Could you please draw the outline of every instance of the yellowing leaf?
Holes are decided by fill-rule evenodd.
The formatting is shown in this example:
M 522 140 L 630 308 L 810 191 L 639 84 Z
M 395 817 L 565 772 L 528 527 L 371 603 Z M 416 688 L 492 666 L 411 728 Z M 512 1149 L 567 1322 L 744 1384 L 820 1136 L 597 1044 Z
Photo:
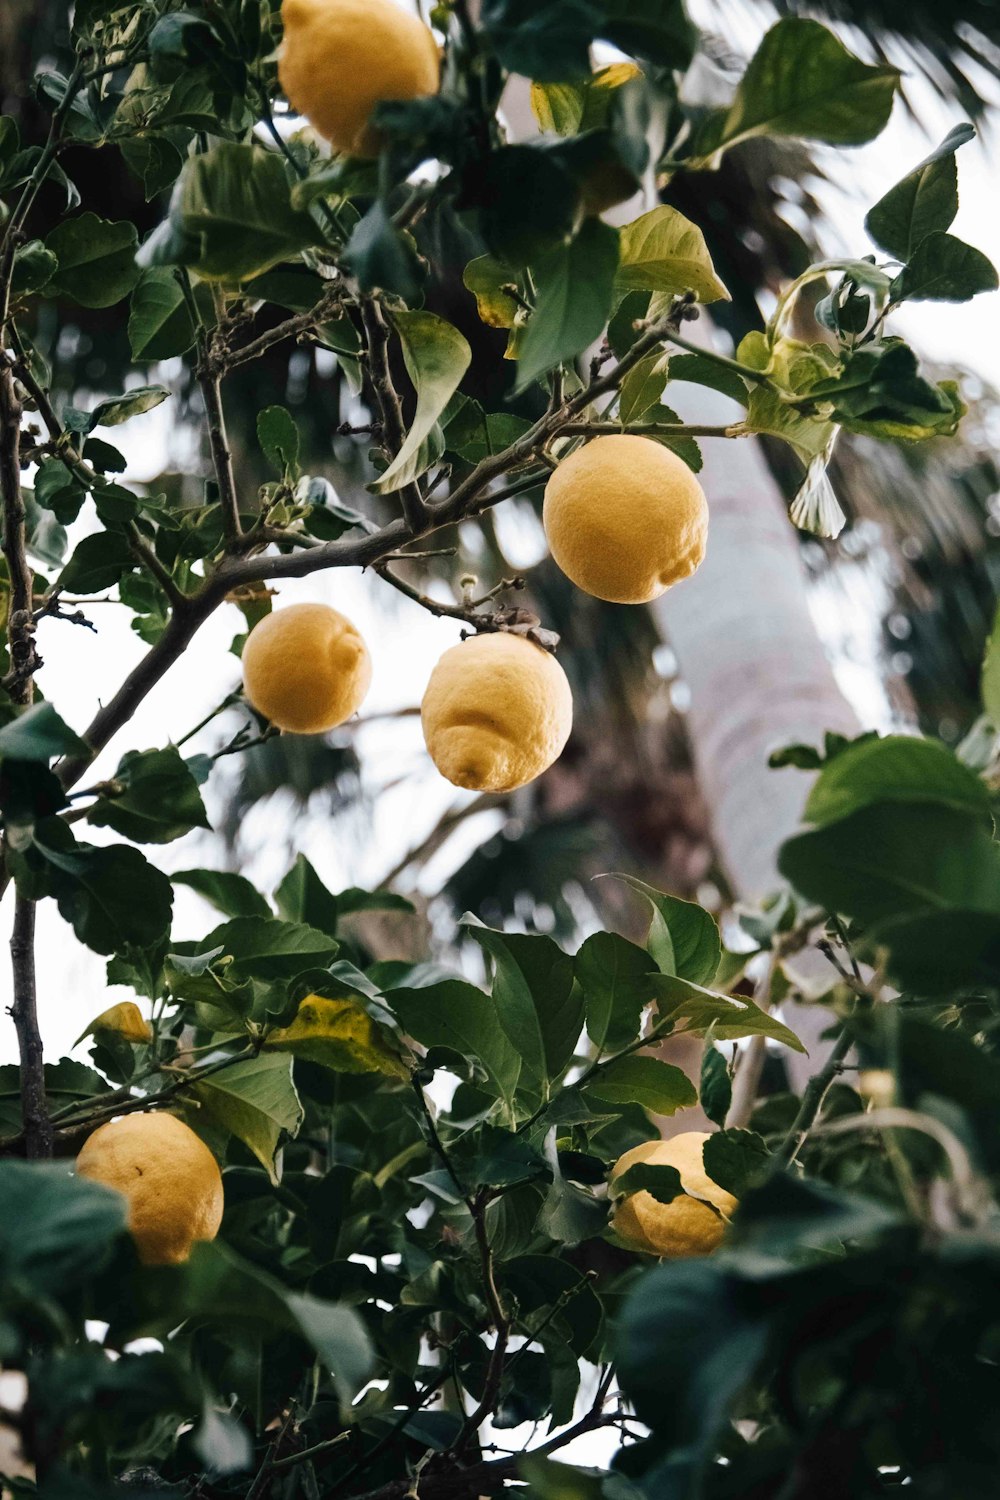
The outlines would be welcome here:
M 545 83 L 533 82 L 531 86 L 531 106 L 541 130 L 567 136 L 606 126 L 615 90 L 641 75 L 641 70 L 635 62 L 614 63 L 600 70 L 585 82 Z
M 417 395 L 416 411 L 404 444 L 388 469 L 371 487 L 378 494 L 388 494 L 404 488 L 427 468 L 427 450 L 425 444 L 471 363 L 472 356 L 469 344 L 456 327 L 434 314 L 423 310 L 395 312 L 392 320 L 400 339 L 406 369 Z
M 288 1052 L 339 1072 L 361 1074 L 378 1072 L 399 1078 L 407 1077 L 407 1070 L 401 1060 L 389 1048 L 372 1018 L 358 1001 L 353 999 L 329 999 L 311 994 L 303 1000 L 295 1017 L 289 1026 L 271 1031 L 265 1044 L 267 1049 Z
M 76 1046 L 87 1037 L 102 1031 L 112 1033 L 133 1044 L 150 1044 L 153 1040 L 153 1030 L 135 1002 L 127 1001 L 117 1004 L 99 1014 L 87 1027 L 73 1045 Z
M 701 230 L 672 207 L 663 204 L 621 229 L 620 262 L 615 288 L 622 294 L 634 290 L 681 294 L 690 291 L 703 303 L 730 299 L 728 292 L 716 273 Z
M 486 254 L 473 260 L 466 266 L 463 276 L 464 285 L 475 297 L 480 320 L 487 326 L 504 329 L 512 328 L 519 310 L 518 303 L 504 288 L 515 280 L 515 273 L 501 261 Z

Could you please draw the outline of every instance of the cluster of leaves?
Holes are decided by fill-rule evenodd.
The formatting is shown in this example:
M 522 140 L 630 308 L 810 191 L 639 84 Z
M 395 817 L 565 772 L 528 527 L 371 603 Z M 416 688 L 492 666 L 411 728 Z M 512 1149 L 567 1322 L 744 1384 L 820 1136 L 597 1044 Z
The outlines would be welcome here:
M 817 530 L 837 529 L 824 466 L 841 427 L 902 440 L 954 432 L 962 404 L 953 386 L 931 384 L 885 319 L 905 299 L 963 299 L 996 284 L 991 266 L 954 237 L 956 132 L 869 215 L 869 234 L 885 257 L 814 266 L 786 292 L 766 330 L 747 333 L 732 359 L 687 346 L 684 318 L 725 295 L 699 229 L 664 202 L 618 231 L 599 211 L 679 172 L 709 173 L 721 154 L 762 133 L 852 146 L 874 138 L 892 109 L 896 73 L 861 62 L 816 22 L 783 19 L 767 34 L 725 107 L 696 108 L 681 83 L 699 42 L 678 0 L 486 0 L 475 26 L 461 0 L 433 12 L 446 43 L 440 96 L 378 110 L 385 146 L 377 163 L 328 159 L 310 138 L 275 126 L 277 6 L 266 0 L 76 0 L 71 66 L 36 81 L 54 116 L 48 141 L 22 143 L 13 120 L 0 120 L 2 373 L 32 412 L 20 455 L 35 471 L 23 496 L 4 464 L 5 556 L 16 560 L 22 498 L 38 612 L 58 615 L 68 596 L 114 590 L 151 652 L 81 739 L 4 658 L 0 734 L 4 868 L 23 904 L 52 898 L 80 941 L 108 958 L 108 979 L 150 1002 L 149 1040 L 94 1022 L 92 1067 L 65 1060 L 44 1069 L 44 1102 L 63 1158 L 96 1123 L 155 1102 L 182 1112 L 226 1166 L 223 1238 L 179 1269 L 138 1266 L 115 1198 L 51 1165 L 0 1165 L 0 1358 L 27 1377 L 27 1403 L 0 1416 L 35 1469 L 10 1483 L 51 1500 L 151 1491 L 220 1496 L 408 1493 L 477 1494 L 523 1476 L 536 1496 L 775 1493 L 772 1476 L 799 1464 L 805 1487 L 826 1470 L 838 1422 L 857 1432 L 842 1490 L 876 1494 L 890 1465 L 930 1497 L 955 1473 L 971 1495 L 985 1454 L 992 1328 L 983 1335 L 991 1229 L 969 1189 L 940 1222 L 940 1135 L 990 1166 L 999 888 L 988 789 L 996 736 L 984 725 L 963 763 L 937 745 L 895 740 L 833 745 L 782 868 L 798 892 L 745 919 L 741 952 L 726 952 L 707 912 L 641 886 L 653 914 L 646 947 L 596 931 L 571 955 L 547 937 L 465 926 L 482 953 L 487 987 L 433 965 L 370 961 L 352 916 L 401 903 L 386 893 L 329 892 L 301 858 L 269 900 L 239 875 L 197 868 L 167 877 L 141 851 L 203 827 L 211 759 L 168 746 L 132 752 L 84 794 L 70 790 L 215 606 L 231 596 L 252 624 L 269 606 L 264 581 L 338 563 L 380 564 L 401 546 L 544 478 L 549 458 L 595 431 L 643 431 L 700 466 L 696 437 L 663 400 L 672 380 L 724 391 L 746 414 L 714 438 L 766 432 L 791 443 L 810 471 L 794 517 Z M 852 971 L 835 995 L 845 1039 L 897 1073 L 901 1101 L 933 1125 L 931 1146 L 807 1135 L 820 1105 L 861 1125 L 861 1099 L 844 1085 L 765 1104 L 746 1130 L 725 1128 L 732 1097 L 729 1043 L 750 1036 L 799 1045 L 772 1010 L 745 995 L 748 964 L 774 964 L 769 1005 L 796 983 L 790 958 L 836 912 L 858 954 L 882 956 L 904 997 L 882 1008 Z M 744 1199 L 731 1249 L 712 1264 L 645 1271 L 608 1233 L 608 1167 L 700 1093 L 649 1044 L 681 1033 L 707 1039 L 699 1102 L 716 1126 L 705 1159 L 714 1179 Z M 220 385 L 273 342 L 304 336 L 328 350 L 372 410 L 371 516 L 343 507 L 324 478 L 302 472 L 296 423 L 280 405 L 260 412 L 257 439 L 275 475 L 255 498 L 234 493 Z M 200 383 L 216 470 L 196 504 L 121 481 L 125 458 L 101 433 L 171 400 L 192 378 Z M 137 378 L 85 410 L 54 407 L 43 349 L 47 302 L 124 311 Z M 455 261 L 484 324 L 506 331 L 517 409 L 488 410 L 461 390 L 473 353 L 461 330 L 426 304 Z M 79 205 L 64 149 L 117 153 L 163 214 L 150 236 Z M 565 1431 L 630 1422 L 602 1405 L 614 1368 L 649 1437 L 625 1438 L 611 1478 L 555 1466 L 548 1453 Z M 929 1395 L 960 1405 L 962 1442 L 931 1449 L 925 1405 L 914 1406 L 913 1435 L 894 1422 L 894 1361 L 910 1361 Z M 524 1461 L 482 1458 L 477 1431 L 487 1416 L 499 1431 L 546 1420 L 554 1436 Z M 508 145 L 496 111 L 510 71 L 529 77 L 540 137 Z M 170 937 L 174 887 L 204 896 L 222 918 L 199 942 Z M 828 337 L 806 344 L 787 333 L 801 291 L 835 277 L 816 314 Z M 3 1151 L 24 1147 L 19 1069 L 0 1070 Z M 676 1171 L 646 1168 L 618 1184 L 670 1202 L 681 1189 Z M 410 381 L 401 431 L 392 428 L 390 346 Z M 0 591 L 8 632 L 30 635 L 33 611 L 6 608 L 17 580 L 5 570 Z M 633 58 L 591 74 L 594 41 L 606 39 Z M 940 1364 L 936 1305 L 955 1306 L 955 1336 Z M 597 1400 L 578 1417 L 587 1364 L 602 1367 Z M 856 1377 L 878 1340 L 890 1351 L 868 1383 Z M 806 1186 L 787 1168 L 797 1160 L 830 1186 Z M 576 361 L 594 343 L 601 346 L 586 386 Z M 987 672 L 987 713 L 998 717 L 995 665 Z M 83 820 L 119 839 L 84 842 Z

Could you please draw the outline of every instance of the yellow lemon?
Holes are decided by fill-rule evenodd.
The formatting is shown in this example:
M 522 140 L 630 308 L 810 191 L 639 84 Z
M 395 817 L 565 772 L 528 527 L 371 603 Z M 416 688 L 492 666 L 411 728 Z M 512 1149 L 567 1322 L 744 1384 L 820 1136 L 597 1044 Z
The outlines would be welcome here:
M 557 565 L 581 590 L 605 601 L 633 604 L 651 602 L 673 584 L 693 574 L 705 555 L 709 511 L 702 487 L 686 464 L 670 450 L 648 438 L 623 434 L 596 438 L 567 457 L 550 476 L 545 493 L 543 520 L 550 551 Z
M 440 53 L 432 32 L 421 20 L 401 8 L 394 0 L 283 0 L 284 40 L 279 59 L 279 79 L 289 101 L 338 152 L 370 157 L 379 154 L 378 132 L 369 127 L 369 119 L 377 103 L 409 100 L 437 93 L 440 79 Z
M 446 651 L 435 667 L 422 702 L 422 725 L 427 748 L 438 769 L 453 784 L 472 790 L 507 792 L 529 783 L 555 762 L 567 742 L 572 724 L 572 695 L 564 670 L 550 653 L 521 636 L 502 632 L 478 635 Z
M 668 1203 L 660 1203 L 650 1192 L 642 1191 L 618 1200 L 613 1214 L 612 1226 L 619 1238 L 632 1248 L 662 1257 L 681 1258 L 712 1253 L 721 1242 L 727 1220 L 737 1206 L 737 1200 L 708 1177 L 703 1164 L 703 1146 L 709 1135 L 699 1132 L 687 1132 L 670 1139 L 647 1142 L 625 1153 L 612 1170 L 610 1181 L 613 1194 L 615 1180 L 636 1164 L 667 1165 L 677 1168 L 685 1193 Z
M 86 1037 L 102 1031 L 116 1034 L 126 1041 L 135 1044 L 147 1044 L 152 1042 L 154 1038 L 152 1027 L 134 1002 L 126 1001 L 117 1004 L 104 1011 L 95 1018 L 77 1040 L 76 1045 Z
M 87 1139 L 76 1160 L 76 1173 L 121 1192 L 128 1202 L 128 1224 L 142 1262 L 152 1265 L 180 1263 L 188 1258 L 194 1242 L 215 1239 L 223 1215 L 223 1187 L 218 1165 L 210 1150 L 188 1126 L 172 1115 L 160 1113 L 134 1113 L 101 1126 Z
M 304 603 L 283 607 L 261 620 L 252 630 L 244 646 L 242 661 L 245 693 L 252 706 L 283 731 L 306 734 L 323 733 L 345 722 L 357 711 L 366 696 L 371 680 L 371 662 L 365 643 L 354 625 L 339 612 L 323 604 Z

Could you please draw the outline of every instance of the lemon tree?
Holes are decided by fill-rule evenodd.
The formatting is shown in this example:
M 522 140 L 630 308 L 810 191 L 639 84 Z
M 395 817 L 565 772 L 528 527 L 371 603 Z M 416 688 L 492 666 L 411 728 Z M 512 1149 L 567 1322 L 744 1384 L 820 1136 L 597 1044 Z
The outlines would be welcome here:
M 868 736 L 776 751 L 774 776 L 810 775 L 801 831 L 782 848 L 783 889 L 725 919 L 625 874 L 629 930 L 582 930 L 573 942 L 466 921 L 419 961 L 379 958 L 363 919 L 409 909 L 395 891 L 330 890 L 301 853 L 277 883 L 161 858 L 161 847 L 208 828 L 215 763 L 280 735 L 323 735 L 353 717 L 394 641 L 295 594 L 296 581 L 353 568 L 373 592 L 395 589 L 465 632 L 430 668 L 421 717 L 428 757 L 446 779 L 489 800 L 518 795 L 557 763 L 587 702 L 587 660 L 514 595 L 525 579 L 472 578 L 485 514 L 535 505 L 566 587 L 635 607 L 689 578 L 711 546 L 712 492 L 701 484 L 702 446 L 763 435 L 786 444 L 800 477 L 789 524 L 829 537 L 845 523 L 826 468 L 842 431 L 907 445 L 953 437 L 965 411 L 960 387 L 923 367 L 894 320 L 907 303 L 966 301 L 998 284 L 988 259 L 953 233 L 962 124 L 876 204 L 851 255 L 810 266 L 779 292 L 765 328 L 741 328 L 726 350 L 710 319 L 734 297 L 710 244 L 719 163 L 762 135 L 848 148 L 876 139 L 890 116 L 900 77 L 812 19 L 781 18 L 711 108 L 690 102 L 717 46 L 701 37 L 680 0 L 445 0 L 419 15 L 385 0 L 77 0 L 28 109 L 0 117 L 0 821 L 15 1062 L 0 1068 L 0 1483 L 4 1496 L 91 1500 L 156 1493 L 212 1500 L 454 1500 L 509 1491 L 539 1500 L 723 1500 L 730 1496 L 993 1495 L 997 1469 L 1000 871 L 993 816 L 1000 748 L 999 644 L 984 664 L 982 722 L 957 751 L 926 739 Z M 208 755 L 188 753 L 193 726 L 165 721 L 143 746 L 168 670 L 196 672 L 211 616 L 231 622 L 239 732 Z M 267 371 L 277 348 L 352 392 L 354 419 L 331 426 L 364 466 L 364 508 L 343 504 Z M 48 666 L 70 624 L 93 627 L 97 603 L 129 620 L 142 652 L 86 722 L 60 701 Z M 780 1008 L 802 991 L 802 954 L 824 965 L 829 1044 L 803 1094 L 746 1095 L 743 1042 L 802 1051 Z M 35 918 L 42 902 L 105 964 L 109 995 L 47 995 L 36 982 Z M 143 419 L 197 422 L 210 468 L 160 488 L 130 479 L 125 452 Z M 128 372 L 92 399 L 58 382 L 51 333 L 69 315 L 128 352 Z M 734 413 L 725 425 L 682 421 L 671 405 L 676 384 L 725 393 Z M 53 1007 L 77 1006 L 87 1060 L 46 1056 L 42 1033 Z M 252 386 L 261 484 L 249 485 L 232 432 L 236 393 Z M 440 552 L 452 561 L 451 601 L 413 582 L 415 562 Z M 529 86 L 538 134 L 512 139 L 507 102 Z M 174 928 L 177 892 L 202 899 L 199 936 Z M 679 1036 L 702 1047 L 696 1080 L 662 1052 Z M 696 225 L 671 200 L 692 183 L 707 212 Z M 599 1431 L 598 1468 L 561 1450 Z M 108 205 L 127 178 L 132 214 Z

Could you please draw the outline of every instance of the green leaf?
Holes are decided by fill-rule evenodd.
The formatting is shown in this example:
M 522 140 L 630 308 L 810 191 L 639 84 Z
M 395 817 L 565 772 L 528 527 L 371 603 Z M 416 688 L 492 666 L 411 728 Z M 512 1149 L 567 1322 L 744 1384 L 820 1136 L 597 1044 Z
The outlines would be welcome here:
M 188 766 L 176 748 L 172 746 L 161 750 L 133 751 L 123 756 L 111 780 L 122 788 L 101 796 L 88 811 L 88 821 L 95 826 L 108 826 L 134 842 L 159 844 L 170 842 L 196 828 L 206 828 L 210 826 L 198 786 Z
M 746 383 L 740 375 L 721 366 L 705 356 L 696 354 L 671 355 L 668 365 L 668 381 L 688 382 L 708 387 L 728 396 L 745 407 L 748 401 L 748 392 Z
M 724 1126 L 732 1101 L 732 1084 L 726 1060 L 709 1035 L 703 1055 L 700 1076 L 699 1097 L 702 1109 L 709 1119 L 718 1126 Z
M 885 802 L 865 807 L 840 821 L 794 837 L 782 846 L 779 862 L 781 872 L 801 894 L 828 909 L 869 924 L 897 916 L 941 909 L 1000 912 L 1000 855 L 987 827 L 963 810 L 928 802 Z
M 947 231 L 958 213 L 957 167 L 954 154 L 960 147 L 975 137 L 975 128 L 970 124 L 964 123 L 953 128 L 938 147 L 876 203 L 866 217 L 865 227 L 870 237 L 885 253 L 902 262 L 907 262 L 921 241 L 933 231 Z
M 770 387 L 755 385 L 749 394 L 746 426 L 749 431 L 778 438 L 790 445 L 807 467 L 813 459 L 825 454 L 835 430 L 834 424 L 827 420 L 804 415 L 784 400 L 780 393 Z
M 601 1100 L 624 1105 L 637 1104 L 657 1115 L 673 1115 L 679 1109 L 688 1108 L 697 1103 L 697 1093 L 691 1081 L 680 1068 L 654 1057 L 633 1054 L 613 1061 L 602 1067 L 586 1086 L 586 1091 Z
M 690 291 L 703 303 L 730 299 L 730 295 L 716 273 L 701 230 L 673 207 L 661 205 L 627 225 L 621 230 L 619 267 L 615 288 L 622 295 L 630 291 L 642 290 L 679 295 Z
M 66 755 L 88 755 L 88 747 L 62 719 L 50 702 L 40 702 L 20 711 L 0 729 L 0 757 L 16 760 L 46 763 L 53 758 Z
M 145 386 L 132 389 L 120 396 L 107 399 L 97 404 L 89 414 L 90 421 L 88 430 L 99 426 L 110 427 L 119 425 L 133 417 L 153 409 L 169 398 L 171 392 L 163 386 Z
M 232 872 L 209 869 L 192 869 L 173 873 L 170 878 L 175 885 L 179 884 L 189 887 L 228 917 L 253 917 L 270 918 L 272 913 L 266 900 L 246 878 Z
M 752 59 L 712 143 L 716 150 L 759 135 L 789 136 L 841 145 L 861 145 L 877 136 L 888 122 L 899 77 L 897 68 L 866 65 L 850 53 L 835 34 L 817 22 L 800 18 L 783 19 L 769 30 Z
M 102 591 L 118 583 L 123 574 L 135 568 L 136 562 L 127 538 L 123 533 L 114 531 L 101 531 L 85 537 L 78 543 L 69 561 L 63 569 L 58 579 L 59 588 L 67 592 L 85 594 Z
M 932 300 L 962 303 L 981 293 L 996 290 L 998 286 L 998 274 L 991 261 L 980 251 L 948 233 L 934 230 L 921 241 L 904 269 L 892 284 L 893 301 L 911 301 Z
M 747 999 L 719 994 L 676 976 L 659 974 L 651 977 L 661 1018 L 668 1019 L 676 1026 L 683 1022 L 685 1033 L 711 1033 L 715 1040 L 733 1040 L 759 1034 L 781 1042 L 799 1052 L 806 1052 L 804 1046 L 788 1027 Z
M 539 81 L 562 81 L 586 76 L 590 71 L 589 51 L 600 13 L 590 0 L 565 0 L 559 5 L 538 6 L 533 0 L 483 0 L 480 23 L 503 68 Z
M 703 1161 L 706 1172 L 710 1179 L 739 1199 L 767 1170 L 772 1156 L 761 1136 L 753 1131 L 734 1128 L 711 1133 L 703 1146 Z
M 292 1078 L 292 1057 L 262 1054 L 215 1073 L 192 1086 L 190 1092 L 213 1121 L 242 1141 L 260 1162 L 275 1186 L 279 1180 L 276 1164 L 276 1154 L 285 1137 L 295 1137 L 304 1118 L 304 1112 Z
M 417 395 L 416 409 L 410 429 L 402 448 L 388 469 L 371 487 L 379 494 L 393 493 L 410 483 L 424 470 L 423 446 L 458 386 L 471 362 L 471 350 L 464 336 L 448 322 L 432 313 L 421 311 L 400 311 L 392 314 L 392 322 L 399 335 L 406 369 Z
M 192 348 L 196 337 L 196 329 L 176 274 L 171 268 L 153 267 L 143 272 L 132 296 L 128 332 L 133 359 L 137 361 L 160 361 L 180 356 Z
M 140 275 L 135 261 L 138 239 L 135 227 L 130 221 L 107 222 L 90 211 L 64 220 L 47 236 L 46 246 L 58 259 L 58 270 L 46 289 L 47 294 L 62 294 L 88 308 L 106 308 L 118 302 L 132 290 Z
M 935 802 L 985 823 L 990 819 L 990 797 L 985 783 L 958 760 L 952 751 L 939 742 L 907 736 L 889 736 L 878 739 L 867 739 L 847 746 L 826 764 L 812 788 L 803 815 L 804 821 L 819 825 L 832 823 L 876 802 Z
M 650 971 L 650 958 L 644 951 L 617 934 L 598 931 L 584 941 L 574 960 L 576 976 L 583 992 L 587 1032 L 597 1049 L 615 1052 L 633 1043 L 639 1035 L 643 1010 L 654 997 L 654 977 Z
M 386 992 L 385 999 L 406 1033 L 427 1048 L 444 1047 L 479 1064 L 486 1075 L 486 1084 L 490 1091 L 510 1102 L 516 1088 L 521 1066 L 519 1053 L 509 1040 L 500 1023 L 495 1002 L 472 985 L 458 980 L 445 980 L 420 989 L 399 988 Z
M 658 1165 L 648 1162 L 638 1162 L 613 1180 L 609 1186 L 613 1198 L 627 1197 L 639 1192 L 648 1192 L 661 1203 L 670 1203 L 685 1191 L 677 1168 L 669 1165 Z
M 623 427 L 643 420 L 659 405 L 667 383 L 668 357 L 661 351 L 654 351 L 642 359 L 628 371 L 619 388 L 619 419 Z
M 648 950 L 661 972 L 702 984 L 714 979 L 721 957 L 721 940 L 717 924 L 708 912 L 698 905 L 658 891 L 635 877 L 623 874 L 606 877 L 621 880 L 645 898 L 654 910 L 646 944 Z
M 235 918 L 214 930 L 199 946 L 204 950 L 221 947 L 226 955 L 232 955 L 234 971 L 244 977 L 265 980 L 292 978 L 311 969 L 323 968 L 336 957 L 338 943 L 326 934 L 306 925 L 269 918 L 248 916 Z
M 371 1341 L 362 1318 L 353 1308 L 323 1301 L 308 1294 L 286 1293 L 287 1304 L 302 1334 L 315 1349 L 321 1361 L 334 1374 L 343 1420 L 348 1421 L 351 1405 L 373 1374 L 375 1362 Z
M 66 1163 L 27 1162 L 0 1160 L 0 1198 L 5 1208 L 0 1220 L 0 1278 L 7 1287 L 31 1288 L 37 1293 L 56 1298 L 94 1274 L 125 1227 L 126 1203 L 122 1195 L 104 1186 L 70 1174 Z
M 558 1077 L 570 1063 L 583 1027 L 583 997 L 574 982 L 574 963 L 551 938 L 541 935 L 507 934 L 484 927 L 474 918 L 466 916 L 463 925 L 468 933 L 494 961 L 495 973 L 492 992 L 501 1026 L 521 1056 L 523 1071 L 533 1080 L 547 1083 Z
M 40 893 L 55 896 L 61 916 L 72 925 L 79 940 L 98 953 L 111 954 L 130 944 L 151 948 L 169 929 L 173 895 L 169 880 L 136 850 L 124 845 L 97 847 L 74 841 L 71 830 L 57 818 L 50 818 L 35 826 L 33 845 L 16 871 L 19 888 L 28 870 L 42 883 Z
M 684 71 L 692 61 L 698 34 L 688 17 L 682 0 L 603 0 L 604 19 L 600 24 L 599 35 L 630 55 L 676 71 Z
M 14 299 L 34 293 L 52 281 L 58 269 L 58 260 L 54 253 L 45 247 L 41 241 L 36 239 L 22 245 L 15 251 L 11 280 L 11 291 Z
M 567 137 L 589 130 L 607 127 L 617 90 L 641 75 L 637 66 L 630 62 L 617 62 L 600 69 L 589 77 L 574 82 L 554 83 L 533 83 L 531 89 L 532 109 L 542 131 Z
M 274 899 L 280 913 L 286 920 L 303 923 L 333 938 L 336 933 L 339 916 L 338 900 L 326 888 L 314 868 L 304 855 L 299 853 L 294 864 L 275 891 Z
M 34 496 L 36 504 L 52 512 L 63 525 L 70 525 L 77 517 L 86 497 L 86 489 L 67 469 L 60 459 L 47 459 L 40 465 L 35 475 Z
M 556 366 L 571 362 L 601 336 L 610 316 L 618 257 L 618 232 L 598 219 L 587 219 L 573 240 L 551 252 L 536 266 L 537 300 L 520 345 L 517 390 L 523 390 L 534 380 Z
M 981 696 L 984 711 L 995 728 L 1000 728 L 1000 607 L 995 614 L 992 630 L 987 642 L 981 672 Z
M 167 219 L 150 235 L 137 254 L 140 267 L 183 265 L 203 277 L 233 283 L 245 281 L 296 255 L 319 240 L 319 232 L 310 215 L 292 208 L 289 181 L 280 155 L 247 143 L 221 142 L 206 152 L 188 158 L 174 188 Z
M 287 481 L 293 482 L 298 478 L 300 442 L 298 429 L 290 413 L 283 406 L 275 405 L 262 410 L 257 416 L 257 436 L 262 450 L 276 472 Z
M 393 293 L 404 300 L 412 300 L 419 296 L 421 284 L 421 269 L 411 237 L 397 229 L 380 197 L 356 225 L 343 252 L 343 258 L 352 269 L 362 290 L 366 292 L 381 290 Z

